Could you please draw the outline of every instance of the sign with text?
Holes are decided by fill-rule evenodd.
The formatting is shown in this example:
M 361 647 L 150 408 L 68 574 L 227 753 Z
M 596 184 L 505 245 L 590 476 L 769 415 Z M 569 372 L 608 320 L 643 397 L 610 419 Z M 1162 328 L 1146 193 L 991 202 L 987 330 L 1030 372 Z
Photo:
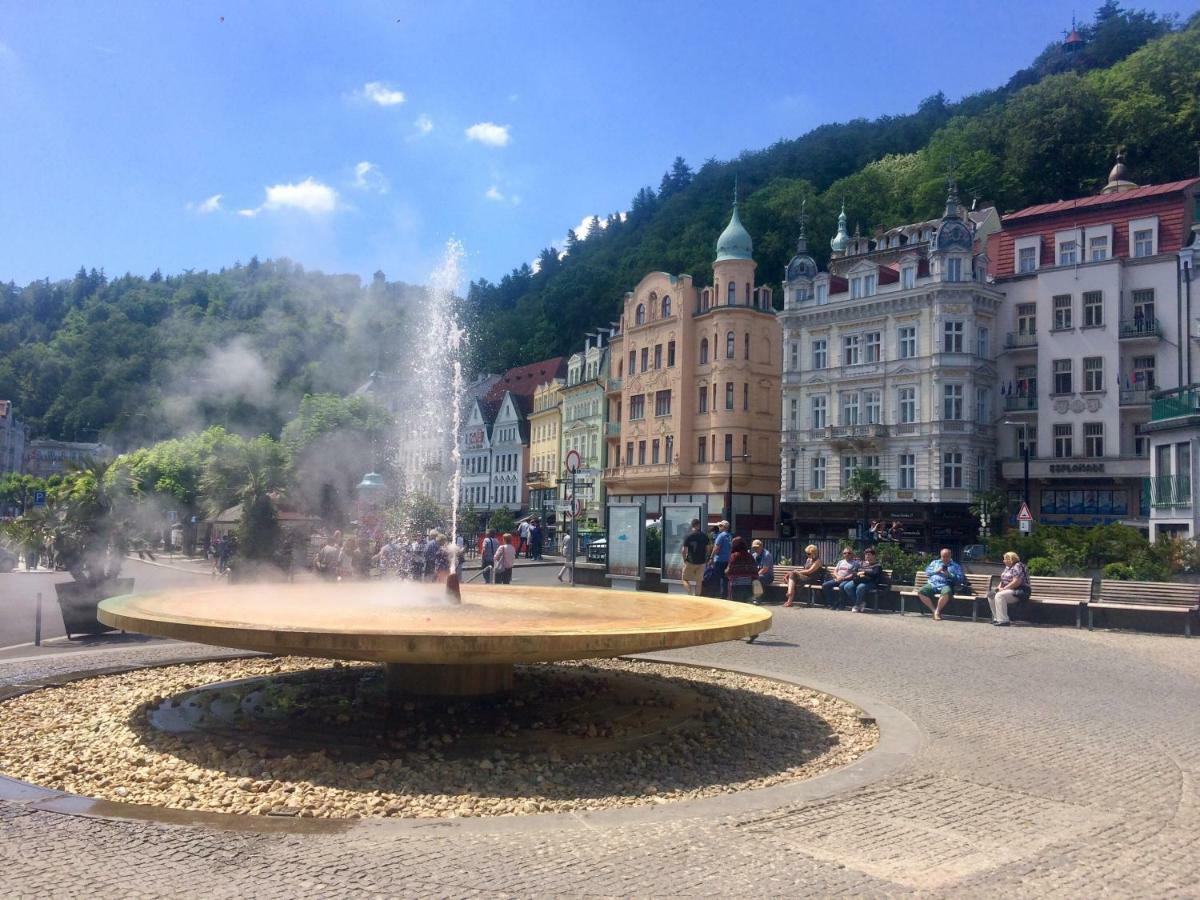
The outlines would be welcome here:
M 668 504 L 663 506 L 660 524 L 662 531 L 661 546 L 662 550 L 661 569 L 661 578 L 663 582 L 682 582 L 683 560 L 681 549 L 684 540 L 691 530 L 691 522 L 695 519 L 699 520 L 703 529 L 707 520 L 707 505 L 699 502 L 694 504 Z
M 645 562 L 645 512 L 643 504 L 613 504 L 608 506 L 607 515 L 607 574 L 611 576 L 640 579 L 644 576 Z

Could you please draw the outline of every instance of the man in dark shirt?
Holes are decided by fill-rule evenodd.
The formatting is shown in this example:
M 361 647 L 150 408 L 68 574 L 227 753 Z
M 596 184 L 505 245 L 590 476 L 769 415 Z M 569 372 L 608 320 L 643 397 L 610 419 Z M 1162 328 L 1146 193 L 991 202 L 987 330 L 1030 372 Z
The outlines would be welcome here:
M 680 550 L 683 560 L 683 568 L 682 581 L 689 594 L 700 595 L 702 586 L 704 568 L 708 555 L 709 539 L 702 529 L 699 518 L 691 521 L 691 531 L 684 539 Z

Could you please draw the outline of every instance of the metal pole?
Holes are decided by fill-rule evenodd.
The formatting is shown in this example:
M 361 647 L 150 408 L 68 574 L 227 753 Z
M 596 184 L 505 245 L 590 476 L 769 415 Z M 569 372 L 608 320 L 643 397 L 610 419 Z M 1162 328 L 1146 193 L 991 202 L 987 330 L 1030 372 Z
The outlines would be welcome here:
M 573 467 L 571 471 L 571 530 L 570 553 L 570 583 L 572 587 L 576 585 L 575 572 L 577 545 L 577 511 L 578 503 L 576 481 L 577 467 Z
M 35 613 L 35 628 L 34 645 L 40 647 L 42 644 L 42 593 L 38 591 Z
M 1024 469 L 1023 476 L 1023 485 L 1024 503 L 1028 506 L 1030 501 L 1029 482 L 1029 467 L 1030 457 L 1029 448 L 1028 433 L 1026 430 L 1023 452 L 1023 465 Z

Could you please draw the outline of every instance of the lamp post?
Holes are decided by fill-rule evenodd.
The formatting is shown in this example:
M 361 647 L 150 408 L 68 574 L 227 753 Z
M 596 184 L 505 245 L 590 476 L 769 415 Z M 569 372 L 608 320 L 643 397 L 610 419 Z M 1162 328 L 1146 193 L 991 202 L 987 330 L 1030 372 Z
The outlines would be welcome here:
M 733 465 L 735 456 L 731 450 L 727 458 L 729 466 L 729 471 L 728 478 L 729 488 L 726 508 L 725 519 L 730 522 L 730 532 L 734 532 L 733 491 Z M 744 462 L 748 462 L 750 458 L 749 453 L 743 453 L 738 457 Z

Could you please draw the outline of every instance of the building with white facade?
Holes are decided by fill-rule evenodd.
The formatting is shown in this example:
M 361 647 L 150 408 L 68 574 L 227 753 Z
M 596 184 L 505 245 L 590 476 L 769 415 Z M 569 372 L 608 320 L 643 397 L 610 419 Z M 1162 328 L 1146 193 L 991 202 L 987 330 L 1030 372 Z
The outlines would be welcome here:
M 1082 525 L 1122 522 L 1148 530 L 1152 501 L 1146 480 L 1151 473 L 1148 425 L 1154 392 L 1190 382 L 1190 353 L 1179 350 L 1194 345 L 1197 328 L 1185 303 L 1179 251 L 1191 238 L 1199 179 L 1140 187 L 1130 181 L 1124 163 L 1119 158 L 1103 191 L 1094 196 L 1030 207 L 1004 216 L 1001 231 L 991 237 L 989 251 L 995 282 L 1006 297 L 1001 313 L 999 455 L 1013 510 L 1024 494 L 1025 455 L 1029 454 L 1029 500 L 1036 522 Z
M 16 419 L 15 411 L 11 402 L 7 400 L 0 400 L 0 475 L 12 472 L 19 473 L 23 471 L 25 444 L 27 437 L 25 426 Z
M 888 487 L 871 514 L 904 525 L 906 536 L 923 544 L 962 544 L 977 526 L 967 507 L 973 496 L 992 485 L 995 459 L 993 412 L 998 386 L 995 359 L 996 320 L 1003 296 L 986 282 L 987 259 L 982 247 L 999 224 L 995 210 L 964 211 L 952 186 L 942 218 L 893 228 L 872 238 L 848 234 L 843 207 L 828 272 L 819 272 L 802 231 L 796 254 L 787 267 L 784 284 L 783 337 L 782 516 L 784 534 L 803 538 L 847 536 L 860 522 L 862 507 L 843 494 L 852 473 L 859 468 L 878 470 Z
M 25 474 L 40 478 L 47 478 L 55 474 L 62 475 L 74 468 L 82 467 L 93 461 L 105 461 L 113 456 L 112 449 L 102 443 L 60 441 L 49 439 L 33 439 L 26 442 L 24 451 L 23 470 Z
M 583 504 L 584 510 L 579 523 L 582 528 L 597 528 L 603 521 L 604 493 L 602 475 L 605 464 L 605 407 L 606 380 L 609 373 L 609 330 L 603 329 L 585 337 L 585 348 L 568 358 L 566 383 L 562 389 L 563 422 L 561 455 L 564 460 L 568 451 L 575 450 L 580 454 L 582 461 L 576 480 L 577 499 Z

